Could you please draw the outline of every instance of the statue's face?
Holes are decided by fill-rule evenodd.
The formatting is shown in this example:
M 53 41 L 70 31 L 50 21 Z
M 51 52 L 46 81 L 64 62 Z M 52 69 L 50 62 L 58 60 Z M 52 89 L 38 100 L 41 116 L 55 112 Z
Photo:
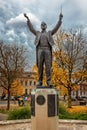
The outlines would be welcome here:
M 47 26 L 48 25 L 44 22 L 41 23 L 41 28 L 42 30 L 46 30 Z

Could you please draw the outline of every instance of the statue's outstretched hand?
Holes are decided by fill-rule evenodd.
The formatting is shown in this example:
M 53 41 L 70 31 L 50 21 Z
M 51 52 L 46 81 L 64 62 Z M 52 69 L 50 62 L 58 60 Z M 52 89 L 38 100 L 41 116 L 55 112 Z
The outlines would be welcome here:
M 26 20 L 29 20 L 28 15 L 27 17 L 26 13 L 24 13 L 24 17 L 28 19 Z
M 60 12 L 59 19 L 62 20 L 63 16 L 62 12 L 61 14 Z

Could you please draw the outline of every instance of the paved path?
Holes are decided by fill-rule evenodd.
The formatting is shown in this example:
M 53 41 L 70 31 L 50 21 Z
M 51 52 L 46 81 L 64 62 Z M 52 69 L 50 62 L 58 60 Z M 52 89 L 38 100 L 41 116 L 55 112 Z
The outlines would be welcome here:
M 6 130 L 4 129 L 9 130 L 31 130 L 31 120 L 27 119 L 23 120 L 19 120 L 9 121 L 0 121 L 0 130 Z M 58 130 L 87 130 L 87 121 L 83 121 L 79 120 L 81 121 L 77 120 L 59 120 Z

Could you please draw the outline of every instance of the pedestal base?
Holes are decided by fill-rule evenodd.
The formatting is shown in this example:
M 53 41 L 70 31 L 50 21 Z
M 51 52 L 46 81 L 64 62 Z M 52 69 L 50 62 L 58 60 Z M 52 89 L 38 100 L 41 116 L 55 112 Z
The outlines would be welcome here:
M 40 88 L 34 89 L 31 94 L 31 114 L 32 114 L 31 118 L 32 126 L 32 130 L 58 130 L 58 92 L 53 88 L 50 89 L 49 87 L 45 88 L 41 87 Z

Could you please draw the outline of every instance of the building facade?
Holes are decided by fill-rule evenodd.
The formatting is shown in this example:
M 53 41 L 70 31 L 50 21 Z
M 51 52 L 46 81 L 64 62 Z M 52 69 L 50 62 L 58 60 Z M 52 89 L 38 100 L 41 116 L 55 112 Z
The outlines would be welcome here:
M 25 94 L 28 95 L 31 93 L 32 89 L 34 89 L 36 84 L 35 75 L 37 74 L 34 72 L 23 72 L 22 75 L 19 76 L 18 79 L 23 87 L 24 87 L 25 91 Z
M 87 97 L 87 84 L 85 82 L 84 84 L 80 84 L 80 86 L 78 90 L 76 91 L 72 91 L 72 97 Z
M 36 81 L 37 82 L 35 78 L 36 76 L 37 78 L 36 73 L 37 72 L 25 72 L 23 71 L 19 77 L 16 79 L 19 80 L 21 84 L 24 88 L 25 90 L 25 94 L 28 95 L 31 93 L 32 89 L 34 89 L 36 85 Z M 76 91 L 72 91 L 72 97 L 73 97 L 80 96 L 78 97 L 86 96 L 87 98 L 87 84 L 80 84 L 80 88 Z M 0 87 L 0 97 L 3 95 L 4 91 L 2 87 Z M 65 93 L 61 91 L 63 90 L 60 89 L 60 93 L 62 93 L 64 94 Z M 61 95 L 63 94 L 61 94 L 59 94 Z
M 34 72 L 24 72 L 24 70 L 18 78 L 17 76 L 17 80 L 20 81 L 21 85 L 23 86 L 25 90 L 25 94 L 28 95 L 31 93 L 32 89 L 34 89 L 36 84 L 35 75 L 37 74 Z M 0 98 L 6 90 L 4 88 L 0 87 Z

